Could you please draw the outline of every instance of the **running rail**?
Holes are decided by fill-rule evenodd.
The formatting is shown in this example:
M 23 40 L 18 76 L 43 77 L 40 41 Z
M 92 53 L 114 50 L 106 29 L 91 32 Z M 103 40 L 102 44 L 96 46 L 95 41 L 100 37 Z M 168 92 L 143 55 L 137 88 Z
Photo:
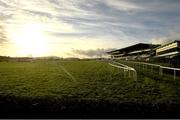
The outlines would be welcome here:
M 133 68 L 118 62 L 115 62 L 115 61 L 109 61 L 113 63 L 109 63 L 109 65 L 110 65 L 117 68 L 124 69 L 124 70 L 133 71 L 133 79 L 134 79 L 134 81 L 137 81 L 137 73 L 136 70 Z M 116 64 L 118 64 L 117 66 Z M 124 72 L 125 72 L 125 71 Z M 125 74 L 125 73 L 124 74 Z
M 159 67 L 159 74 L 162 75 L 163 73 L 163 69 L 167 69 L 175 71 L 174 72 L 174 81 L 176 78 L 176 71 L 180 71 L 180 68 L 167 67 L 155 64 L 148 63 L 142 62 L 126 61 L 127 62 L 135 63 L 139 64 L 148 65 L 152 66 Z

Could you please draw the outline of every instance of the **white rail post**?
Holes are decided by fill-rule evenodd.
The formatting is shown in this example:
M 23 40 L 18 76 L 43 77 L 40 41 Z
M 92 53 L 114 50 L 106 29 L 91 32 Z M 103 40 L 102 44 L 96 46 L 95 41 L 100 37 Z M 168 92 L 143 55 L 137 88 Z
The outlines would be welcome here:
M 137 81 L 137 73 L 135 69 L 134 70 L 133 74 L 134 72 L 134 81 Z
M 153 66 L 151 64 L 151 72 L 153 72 Z
M 124 80 L 126 77 L 126 72 L 124 68 Z
M 131 77 L 131 70 L 128 70 L 129 74 L 129 77 Z
M 174 70 L 174 81 L 176 78 L 176 70 Z
M 139 69 L 140 71 L 140 67 L 141 67 L 139 62 Z
M 159 68 L 159 73 L 162 77 L 163 73 L 163 70 L 160 66 Z

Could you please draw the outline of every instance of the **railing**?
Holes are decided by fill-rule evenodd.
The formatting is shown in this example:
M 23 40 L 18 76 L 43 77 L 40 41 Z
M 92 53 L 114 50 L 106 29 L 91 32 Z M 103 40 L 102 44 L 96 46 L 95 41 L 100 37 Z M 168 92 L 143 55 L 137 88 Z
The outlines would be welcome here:
M 180 69 L 178 68 L 167 67 L 155 64 L 148 63 L 142 62 L 127 61 L 121 61 L 124 62 L 133 63 L 133 67 L 139 67 L 140 70 L 142 67 L 142 70 L 146 70 L 149 66 L 150 67 L 150 71 L 153 72 L 156 68 L 156 71 L 158 71 L 160 76 L 163 76 L 163 71 L 165 70 L 169 70 L 173 71 L 173 77 L 175 81 L 177 77 L 177 71 L 179 71 L 180 73 Z
M 126 78 L 127 74 L 128 71 L 129 75 L 130 76 L 131 76 L 131 72 L 130 71 L 134 72 L 133 73 L 133 76 L 132 74 L 134 81 L 137 81 L 137 73 L 135 69 L 133 68 L 118 62 L 112 61 L 110 61 L 109 65 L 110 65 L 117 68 L 125 70 L 124 71 L 124 78 Z

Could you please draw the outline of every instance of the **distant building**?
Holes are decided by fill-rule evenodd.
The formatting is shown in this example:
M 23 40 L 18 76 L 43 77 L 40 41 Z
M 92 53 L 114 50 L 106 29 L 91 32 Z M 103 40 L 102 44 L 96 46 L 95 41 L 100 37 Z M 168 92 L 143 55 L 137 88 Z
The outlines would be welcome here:
M 12 59 L 18 62 L 33 62 L 34 59 L 30 57 L 16 57 L 12 58 Z
M 116 50 L 107 52 L 111 57 L 112 58 L 126 60 L 149 60 L 151 56 L 155 55 L 155 48 L 161 45 L 156 45 L 143 43 L 139 43 L 131 46 Z

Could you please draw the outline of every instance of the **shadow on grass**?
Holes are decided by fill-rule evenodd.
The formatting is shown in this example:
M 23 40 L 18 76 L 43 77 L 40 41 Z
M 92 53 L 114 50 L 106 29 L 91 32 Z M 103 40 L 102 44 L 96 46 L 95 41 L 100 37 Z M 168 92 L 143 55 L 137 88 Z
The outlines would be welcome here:
M 0 118 L 180 118 L 179 109 L 180 111 L 180 104 L 170 103 L 172 104 L 158 103 L 160 104 L 145 103 L 123 102 L 119 102 L 115 101 L 98 99 L 94 100 L 90 99 L 89 100 L 73 98 L 56 98 L 50 97 L 42 98 L 18 97 L 0 96 Z

